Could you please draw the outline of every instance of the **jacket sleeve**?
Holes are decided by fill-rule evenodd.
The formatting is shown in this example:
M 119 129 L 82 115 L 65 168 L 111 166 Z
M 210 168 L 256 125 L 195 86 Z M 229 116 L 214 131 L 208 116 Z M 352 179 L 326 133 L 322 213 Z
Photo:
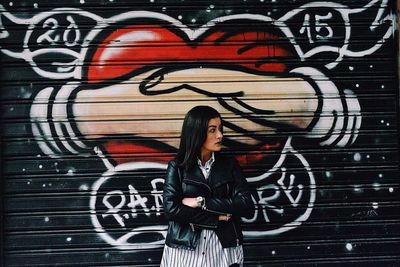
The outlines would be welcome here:
M 182 183 L 178 172 L 178 168 L 175 161 L 171 161 L 168 165 L 165 182 L 163 189 L 163 202 L 164 212 L 167 219 L 178 222 L 183 223 L 193 224 L 201 228 L 208 228 L 212 229 L 217 228 L 218 222 L 218 215 L 214 214 L 198 208 L 192 208 L 182 204 L 182 199 L 184 198 L 182 190 Z
M 229 198 L 221 198 L 213 197 L 205 199 L 205 204 L 206 210 L 231 214 L 236 216 L 245 217 L 251 216 L 254 211 L 254 204 L 252 200 L 251 195 L 248 188 L 248 184 L 238 163 L 235 158 L 232 161 L 232 175 L 234 179 L 234 184 L 232 190 L 232 196 Z

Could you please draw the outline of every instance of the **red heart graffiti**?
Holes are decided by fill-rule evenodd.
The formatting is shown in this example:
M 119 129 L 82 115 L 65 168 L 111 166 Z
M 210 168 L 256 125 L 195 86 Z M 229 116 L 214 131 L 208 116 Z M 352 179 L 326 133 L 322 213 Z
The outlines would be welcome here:
M 153 65 L 175 64 L 200 64 L 204 65 L 211 64 L 218 68 L 222 68 L 233 65 L 240 68 L 268 73 L 281 73 L 286 71 L 286 66 L 275 59 L 289 58 L 290 53 L 282 47 L 277 44 L 278 37 L 268 32 L 249 31 L 232 33 L 210 29 L 194 40 L 190 40 L 183 31 L 178 35 L 181 30 L 177 28 L 173 30 L 159 25 L 148 25 L 116 30 L 110 34 L 98 48 L 91 59 L 91 64 L 88 69 L 87 75 L 89 83 L 98 83 L 106 80 L 113 79 L 138 71 L 145 68 L 147 69 Z

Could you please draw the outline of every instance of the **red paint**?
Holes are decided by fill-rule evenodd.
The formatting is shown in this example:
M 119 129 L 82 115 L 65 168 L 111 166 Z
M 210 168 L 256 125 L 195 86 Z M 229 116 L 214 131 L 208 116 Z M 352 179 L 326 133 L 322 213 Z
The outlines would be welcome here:
M 273 44 L 279 38 L 266 32 L 243 32 L 227 37 L 227 32 L 214 32 L 200 40 L 186 41 L 169 29 L 154 25 L 146 25 L 116 30 L 100 45 L 93 56 L 88 71 L 88 82 L 93 83 L 100 83 L 110 79 L 114 79 L 152 65 L 176 63 L 198 63 L 204 65 L 218 63 L 215 67 L 234 66 L 267 73 L 283 73 L 287 71 L 285 64 L 277 62 L 271 62 L 260 64 L 259 61 L 271 58 L 287 58 L 291 54 L 283 48 Z M 118 164 L 145 160 L 155 162 L 166 163 L 174 157 L 174 153 L 166 153 L 161 150 L 125 141 L 109 141 L 104 144 L 104 148 L 109 156 Z M 242 166 L 253 164 L 262 160 L 266 155 L 259 150 L 267 151 L 273 149 L 279 149 L 280 143 L 272 145 L 266 145 L 254 151 L 236 157 Z M 250 49 L 240 50 L 247 47 Z
M 120 164 L 129 162 L 144 161 L 163 163 L 167 163 L 175 157 L 175 153 L 170 153 L 164 152 L 159 149 L 154 148 L 125 141 L 109 141 L 104 144 L 104 148 L 106 152 L 106 154 L 110 156 L 116 164 Z M 280 149 L 281 145 L 280 143 L 270 145 L 266 144 L 255 150 L 248 153 L 235 156 L 241 166 L 251 165 L 261 161 L 266 157 L 266 152 L 273 149 L 275 150 Z
M 104 148 L 109 156 L 118 164 L 126 163 L 128 162 L 143 161 L 163 163 L 167 163 L 174 158 L 174 154 L 168 153 L 163 152 L 158 149 L 153 148 L 146 146 L 132 143 L 125 141 L 109 141 L 104 144 Z
M 290 54 L 280 46 L 274 45 L 274 41 L 278 39 L 276 36 L 263 32 L 242 32 L 229 37 L 222 41 L 217 41 L 228 33 L 222 32 L 216 32 L 212 33 L 205 38 L 199 41 L 186 41 L 176 34 L 168 29 L 155 25 L 149 25 L 145 27 L 126 28 L 118 30 L 112 33 L 99 47 L 92 58 L 90 66 L 88 70 L 88 81 L 91 83 L 97 83 L 116 78 L 126 75 L 136 70 L 156 64 L 178 63 L 199 63 L 203 64 L 214 63 L 233 65 L 240 66 L 251 70 L 255 70 L 268 73 L 280 73 L 286 71 L 286 67 L 283 63 L 275 62 L 264 63 L 259 65 L 259 60 L 271 58 L 287 58 Z M 252 46 L 248 49 L 241 52 L 240 50 L 247 46 L 255 43 L 256 41 L 258 45 Z
M 273 149 L 276 150 L 280 149 L 281 145 L 280 143 L 275 143 L 277 144 L 271 144 L 273 145 L 266 144 L 260 147 L 260 148 L 245 154 L 235 156 L 241 166 L 251 165 L 261 161 L 262 160 L 266 157 L 266 156 L 265 152 Z

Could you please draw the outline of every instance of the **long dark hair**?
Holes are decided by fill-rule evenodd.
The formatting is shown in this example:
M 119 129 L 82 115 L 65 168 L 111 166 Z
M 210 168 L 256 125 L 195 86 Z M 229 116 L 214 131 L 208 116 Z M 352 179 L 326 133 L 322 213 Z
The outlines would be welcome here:
M 220 118 L 222 124 L 222 119 L 220 113 L 212 107 L 206 106 L 196 106 L 189 111 L 185 116 L 182 128 L 179 147 L 178 152 L 176 158 L 178 165 L 182 167 L 186 170 L 190 169 L 196 161 L 197 157 L 200 156 L 201 149 L 207 137 L 208 125 L 209 120 L 215 118 Z

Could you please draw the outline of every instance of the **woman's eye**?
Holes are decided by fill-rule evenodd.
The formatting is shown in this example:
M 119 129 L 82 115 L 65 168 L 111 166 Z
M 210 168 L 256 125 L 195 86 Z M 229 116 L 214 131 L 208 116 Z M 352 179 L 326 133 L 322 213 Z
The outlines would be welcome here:
M 213 133 L 215 132 L 215 129 L 209 129 L 211 130 L 208 132 Z

